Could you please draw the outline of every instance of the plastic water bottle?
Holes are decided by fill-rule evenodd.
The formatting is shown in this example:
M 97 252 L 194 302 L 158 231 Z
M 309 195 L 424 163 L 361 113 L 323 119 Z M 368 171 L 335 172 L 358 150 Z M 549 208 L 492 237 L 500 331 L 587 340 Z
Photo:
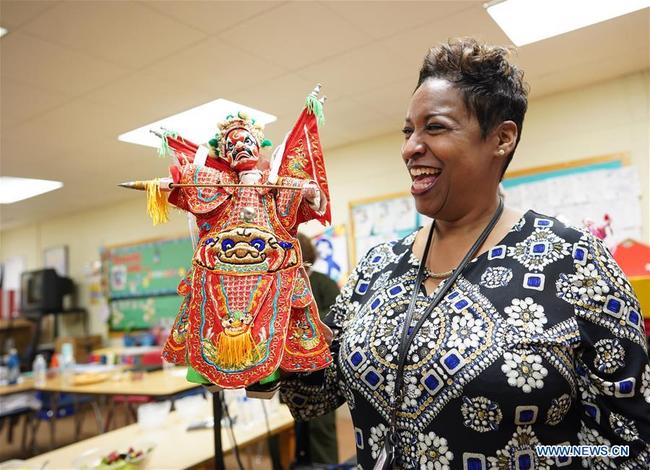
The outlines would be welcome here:
M 64 385 L 72 385 L 74 381 L 75 363 L 73 348 L 73 345 L 70 343 L 63 343 L 61 350 L 61 357 L 60 368 L 63 381 Z
M 33 374 L 34 382 L 35 386 L 40 387 L 45 385 L 46 381 L 47 370 L 47 366 L 44 356 L 38 353 L 33 363 Z
M 20 377 L 20 360 L 16 348 L 11 348 L 9 352 L 7 363 L 8 373 L 8 382 L 10 385 L 17 384 Z

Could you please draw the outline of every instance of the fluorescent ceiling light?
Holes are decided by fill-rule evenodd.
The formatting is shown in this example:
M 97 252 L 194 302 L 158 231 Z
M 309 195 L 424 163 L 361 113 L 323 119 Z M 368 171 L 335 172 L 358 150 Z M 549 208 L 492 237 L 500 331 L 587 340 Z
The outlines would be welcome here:
M 61 188 L 64 184 L 58 181 L 24 178 L 0 176 L 0 204 L 9 204 L 30 198 Z
M 160 131 L 161 128 L 177 132 L 185 138 L 197 144 L 201 144 L 211 140 L 217 129 L 217 123 L 230 114 L 235 114 L 239 111 L 245 112 L 259 123 L 264 125 L 277 120 L 276 116 L 233 102 L 223 99 L 218 99 L 151 123 L 120 135 L 117 139 L 121 141 L 158 148 L 161 140 L 149 131 L 151 130 Z
M 6 28 L 0 27 L 0 38 L 4 36 L 8 32 Z
M 484 5 L 489 14 L 515 45 L 521 46 L 581 28 L 645 8 L 650 6 L 650 0 L 495 0 Z

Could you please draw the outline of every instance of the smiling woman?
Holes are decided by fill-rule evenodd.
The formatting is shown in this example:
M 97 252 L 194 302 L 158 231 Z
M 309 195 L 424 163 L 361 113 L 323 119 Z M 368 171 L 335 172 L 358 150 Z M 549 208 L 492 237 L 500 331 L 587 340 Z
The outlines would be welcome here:
M 497 189 L 519 141 L 528 98 L 522 72 L 508 61 L 508 50 L 464 38 L 434 47 L 426 56 L 405 119 L 402 158 L 411 177 L 411 191 L 418 211 L 432 218 L 433 222 L 403 239 L 376 246 L 360 261 L 324 322 L 333 330 L 333 365 L 323 371 L 285 379 L 281 390 L 298 420 L 320 415 L 347 401 L 354 419 L 358 462 L 362 468 L 548 469 L 556 465 L 566 468 L 650 468 L 650 368 L 638 303 L 628 282 L 600 241 L 551 217 L 531 211 L 524 212 L 504 206 Z M 629 456 L 617 458 L 565 456 L 552 459 L 536 452 L 538 445 L 628 445 Z

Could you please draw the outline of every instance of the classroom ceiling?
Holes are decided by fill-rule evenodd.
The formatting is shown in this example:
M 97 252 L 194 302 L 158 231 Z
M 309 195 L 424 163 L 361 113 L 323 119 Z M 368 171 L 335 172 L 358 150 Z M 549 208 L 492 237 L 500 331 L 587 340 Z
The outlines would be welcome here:
M 378 2 L 324 1 L 295 2 L 157 1 L 44 1 L 0 0 L 0 25 L 10 32 L 0 40 L 0 175 L 63 180 L 65 188 L 25 201 L 0 207 L 1 230 L 143 195 L 115 187 L 117 182 L 164 175 L 168 162 L 157 158 L 154 149 L 118 142 L 117 135 L 196 105 L 222 97 L 275 114 L 279 119 L 267 128 L 267 136 L 277 142 L 294 122 L 305 96 L 318 81 L 328 98 L 322 138 L 325 149 L 400 130 L 408 97 L 415 84 L 421 59 L 431 45 L 455 36 L 474 36 L 491 43 L 508 44 L 508 39 L 483 9 L 481 1 Z M 524 68 L 533 99 L 650 68 L 650 8 L 521 48 L 516 61 Z

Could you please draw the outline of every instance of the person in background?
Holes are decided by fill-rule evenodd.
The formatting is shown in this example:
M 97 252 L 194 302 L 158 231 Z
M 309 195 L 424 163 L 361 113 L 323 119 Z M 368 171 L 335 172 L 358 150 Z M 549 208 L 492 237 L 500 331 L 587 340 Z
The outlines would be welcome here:
M 332 410 L 326 414 L 305 422 L 297 422 L 296 435 L 300 438 L 297 451 L 299 463 L 338 464 L 338 450 L 336 428 L 336 411 Z M 325 317 L 334 303 L 340 291 L 337 285 L 330 277 L 311 269 L 317 257 L 316 251 L 310 238 L 303 234 L 298 232 L 298 239 L 302 253 L 304 266 L 308 273 L 313 295 L 317 304 L 321 319 Z
M 527 90 L 522 71 L 508 59 L 508 49 L 459 38 L 436 46 L 426 54 L 404 121 L 401 155 L 417 211 L 433 221 L 404 238 L 372 247 L 351 274 L 325 321 L 333 331 L 333 364 L 325 370 L 283 378 L 280 393 L 297 419 L 310 419 L 348 402 L 354 424 L 358 464 L 363 468 L 510 470 L 590 469 L 650 469 L 650 369 L 641 312 L 632 287 L 601 241 L 587 232 L 540 213 L 505 207 L 497 189 L 520 139 L 527 102 Z M 559 455 L 545 446 L 577 446 L 573 455 Z M 586 445 L 593 455 L 578 455 Z

